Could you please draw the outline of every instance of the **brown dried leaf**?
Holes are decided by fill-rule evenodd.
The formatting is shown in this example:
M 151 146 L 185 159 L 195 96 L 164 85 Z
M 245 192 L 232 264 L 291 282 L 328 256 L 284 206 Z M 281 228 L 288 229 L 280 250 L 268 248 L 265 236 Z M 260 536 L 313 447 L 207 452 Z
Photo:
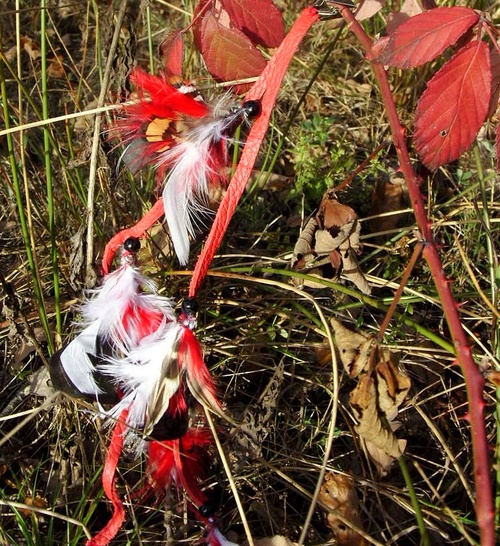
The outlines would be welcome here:
M 360 232 L 360 226 L 356 214 L 352 208 L 346 205 L 339 203 L 333 190 L 328 190 L 323 197 L 316 218 L 308 221 L 295 246 L 291 264 L 293 269 L 329 279 L 333 279 L 339 276 L 342 272 L 363 292 L 369 294 L 371 289 L 359 267 L 355 253 L 360 251 L 361 247 L 359 242 Z M 307 286 L 317 287 L 316 283 L 306 282 Z
M 383 424 L 379 414 L 379 408 L 377 402 L 377 390 L 374 379 L 371 374 L 363 374 L 360 379 L 358 384 L 355 389 L 351 392 L 350 403 L 358 423 L 354 428 L 364 442 L 371 457 L 378 468 L 382 475 L 386 473 L 394 460 L 401 456 L 404 448 L 395 436 L 391 429 Z
M 294 248 L 291 265 L 294 270 L 302 270 L 306 268 L 309 263 L 314 261 L 316 257 L 313 248 L 313 241 L 314 235 L 317 229 L 317 224 L 315 219 L 311 218 L 301 232 Z
M 360 268 L 355 254 L 352 247 L 350 246 L 346 249 L 340 248 L 342 259 L 342 275 L 346 277 L 363 293 L 368 295 L 371 294 L 371 287 Z
M 404 213 L 396 214 L 389 214 L 404 209 L 404 203 L 407 199 L 408 193 L 406 182 L 403 176 L 400 172 L 393 169 L 388 169 L 387 175 L 376 179 L 372 195 L 372 203 L 370 215 L 376 217 L 371 220 L 370 225 L 372 233 L 381 233 L 395 230 L 400 224 L 405 215 Z
M 347 328 L 333 317 L 331 323 L 335 338 L 336 347 L 339 353 L 340 359 L 347 373 L 352 377 L 356 377 L 363 371 L 368 370 L 370 357 L 375 341 L 372 336 L 367 336 L 353 331 Z
M 407 375 L 399 370 L 398 365 L 398 360 L 395 354 L 386 348 L 377 347 L 377 363 L 375 370 L 377 377 L 377 384 L 378 402 L 380 410 L 384 413 L 388 421 L 391 422 L 396 418 L 399 408 L 403 402 L 411 386 L 411 380 Z
M 41 51 L 39 45 L 30 38 L 28 37 L 21 37 L 20 42 L 22 48 L 29 56 L 32 61 L 38 60 L 41 56 Z
M 64 68 L 63 61 L 63 55 L 58 55 L 53 59 L 51 60 L 47 67 L 47 75 L 52 78 L 62 79 L 66 76 L 66 72 Z
M 386 27 L 386 31 L 389 35 L 395 32 L 398 26 L 413 16 L 422 13 L 424 10 L 419 0 L 405 0 L 399 12 L 393 12 L 389 13 L 388 18 L 388 22 Z
M 332 318 L 331 323 L 337 349 L 344 367 L 351 377 L 360 377 L 357 386 L 351 393 L 350 402 L 355 417 L 358 422 L 355 428 L 368 453 L 377 466 L 382 476 L 388 471 L 394 460 L 402 454 L 406 445 L 406 441 L 397 439 L 393 432 L 399 424 L 393 420 L 397 417 L 399 408 L 407 395 L 411 385 L 410 379 L 398 366 L 398 357 L 387 348 L 381 348 L 373 337 L 352 331 L 344 326 L 337 320 Z
M 355 17 L 358 21 L 362 21 L 374 16 L 377 13 L 385 6 L 386 0 L 366 0 L 360 3 L 360 6 L 355 13 Z
M 331 236 L 336 237 L 337 233 L 346 225 L 352 224 L 357 218 L 355 211 L 349 206 L 342 204 L 338 201 L 334 190 L 327 190 L 323 196 L 318 211 L 316 218 L 320 229 L 331 231 Z
M 336 544 L 343 546 L 364 546 L 368 544 L 364 538 L 358 533 L 346 524 L 350 523 L 356 528 L 362 529 L 362 525 L 358 498 L 352 477 L 348 475 L 337 474 L 330 472 L 326 476 L 319 495 L 319 500 L 328 511 L 327 520 L 329 526 L 333 532 L 333 538 Z

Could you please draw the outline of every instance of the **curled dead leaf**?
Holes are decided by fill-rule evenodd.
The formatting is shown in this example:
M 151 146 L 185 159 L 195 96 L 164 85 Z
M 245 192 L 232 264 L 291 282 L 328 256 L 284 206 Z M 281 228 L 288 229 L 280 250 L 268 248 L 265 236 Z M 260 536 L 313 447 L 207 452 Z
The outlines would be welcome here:
M 348 526 L 349 522 L 354 527 L 362 530 L 359 502 L 353 478 L 350 475 L 330 473 L 326 475 L 319 495 L 319 499 L 323 506 L 327 511 L 327 521 L 329 526 L 333 532 L 333 538 L 336 544 L 343 546 L 364 546 L 368 544 L 366 540 L 357 532 L 352 528 Z
M 295 246 L 291 264 L 293 269 L 323 278 L 332 279 L 338 277 L 341 273 L 357 286 L 359 290 L 366 294 L 371 293 L 371 288 L 359 267 L 356 256 L 361 250 L 361 246 L 359 242 L 360 232 L 360 226 L 356 214 L 352 208 L 346 205 L 339 203 L 333 190 L 328 190 L 323 197 L 316 217 L 309 220 L 301 233 Z M 321 287 L 323 286 L 309 281 L 303 284 L 312 287 Z
M 364 335 L 353 331 L 347 328 L 340 322 L 334 318 L 331 318 L 331 324 L 335 338 L 336 347 L 345 370 L 353 378 L 369 368 L 369 360 L 371 352 L 375 342 L 373 336 Z
M 368 374 L 363 374 L 360 379 L 358 384 L 355 389 L 351 392 L 350 402 L 354 415 L 358 422 L 355 426 L 356 431 L 366 446 L 368 452 L 382 474 L 386 473 L 393 461 L 397 459 L 402 455 L 404 447 L 396 437 L 391 429 L 383 423 L 379 413 L 379 407 L 377 403 L 377 391 L 374 378 Z
M 381 348 L 372 336 L 352 331 L 344 326 L 337 320 L 332 318 L 331 323 L 339 356 L 344 367 L 351 377 L 358 378 L 358 383 L 350 396 L 350 404 L 357 422 L 355 429 L 368 453 L 382 475 L 387 473 L 394 460 L 400 457 L 406 446 L 406 441 L 395 437 L 394 432 L 398 426 L 396 419 L 400 407 L 409 392 L 411 382 L 408 376 L 399 368 L 397 356 L 387 348 Z

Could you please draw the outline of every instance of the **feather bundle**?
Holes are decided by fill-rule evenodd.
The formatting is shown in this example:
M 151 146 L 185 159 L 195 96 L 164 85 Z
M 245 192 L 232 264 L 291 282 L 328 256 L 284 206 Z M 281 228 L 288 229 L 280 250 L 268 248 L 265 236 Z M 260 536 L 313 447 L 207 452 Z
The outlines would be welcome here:
M 81 330 L 71 342 L 52 356 L 50 364 L 50 371 L 54 386 L 75 396 L 86 396 L 107 403 L 115 398 L 108 382 L 98 373 L 98 368 L 106 359 L 116 357 L 137 346 L 142 338 L 153 335 L 160 327 L 175 320 L 171 300 L 158 294 L 155 284 L 141 273 L 135 265 L 135 252 L 128 249 L 131 244 L 136 244 L 137 240 L 128 239 L 123 248 L 120 268 L 105 277 L 100 287 L 89 292 L 90 297 L 79 307 L 82 317 Z
M 209 529 L 206 539 L 207 546 L 238 546 L 235 543 L 228 541 L 216 527 L 209 500 L 206 494 L 200 487 L 201 483 L 208 475 L 208 462 L 210 458 L 210 449 L 213 443 L 212 433 L 207 427 L 192 428 L 182 437 L 176 440 L 161 442 L 154 441 L 150 443 L 148 453 L 147 475 L 149 492 L 160 494 L 173 484 L 178 490 L 182 488 L 186 491 L 193 506 L 191 508 L 198 518 L 206 523 Z
M 221 413 L 220 404 L 216 398 L 213 380 L 204 362 L 201 348 L 193 333 L 187 328 L 177 322 L 162 324 L 155 333 L 142 339 L 136 347 L 126 351 L 122 357 L 107 358 L 107 363 L 97 365 L 97 371 L 112 381 L 123 395 L 121 399 L 109 412 L 110 417 L 115 418 L 128 408 L 127 424 L 130 428 L 130 435 L 133 442 L 139 440 L 132 432 L 139 429 L 145 435 L 151 435 L 155 426 L 165 415 L 174 417 L 180 413 L 188 411 L 188 404 L 183 393 L 187 391 L 200 403 L 208 407 L 214 412 Z M 173 396 L 178 395 L 172 405 Z
M 185 89 L 171 84 L 165 75 L 158 77 L 136 69 L 130 77 L 139 97 L 139 101 L 125 106 L 126 117 L 118 121 L 112 133 L 118 133 L 125 146 L 122 158 L 126 165 L 134 172 L 146 166 L 153 166 L 157 171 L 159 183 L 164 185 L 163 196 L 165 215 L 176 254 L 182 266 L 187 263 L 189 255 L 189 236 L 193 237 L 202 217 L 208 210 L 208 197 L 210 187 L 224 181 L 226 168 L 229 164 L 228 146 L 238 125 L 259 114 L 255 103 L 236 106 L 226 97 L 212 106 L 195 97 Z

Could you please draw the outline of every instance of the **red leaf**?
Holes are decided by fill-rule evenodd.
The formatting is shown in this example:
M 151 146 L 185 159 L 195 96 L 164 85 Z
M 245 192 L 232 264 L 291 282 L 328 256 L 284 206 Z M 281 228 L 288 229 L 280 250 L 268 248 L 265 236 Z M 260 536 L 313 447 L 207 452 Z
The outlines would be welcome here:
M 492 117 L 495 113 L 498 107 L 499 98 L 500 94 L 500 54 L 497 49 L 493 47 L 490 53 L 490 58 L 492 78 L 492 90 L 489 110 L 488 113 L 488 118 Z
M 175 30 L 167 35 L 161 43 L 159 47 L 160 53 L 165 65 L 165 70 L 168 75 L 182 75 L 183 71 L 184 36 L 182 31 Z
M 229 15 L 233 24 L 252 40 L 254 44 L 258 44 L 267 47 L 278 47 L 284 38 L 284 22 L 281 13 L 271 0 L 221 0 L 222 5 Z
M 414 142 L 423 162 L 429 169 L 434 170 L 439 166 L 454 160 L 469 148 L 486 117 L 490 101 L 492 76 L 490 66 L 490 56 L 487 44 L 482 41 L 473 41 L 463 48 L 447 62 L 429 82 L 419 102 L 416 112 Z
M 197 49 L 201 52 L 202 50 L 202 31 L 203 21 L 208 12 L 214 10 L 213 0 L 200 0 L 196 6 L 193 14 L 192 27 L 194 42 Z
M 266 62 L 264 58 L 248 37 L 239 30 L 227 28 L 220 23 L 210 11 L 203 18 L 201 29 L 201 41 L 202 47 L 201 51 L 209 72 L 216 78 L 225 81 L 238 80 L 258 76 L 266 66 Z
M 449 46 L 454 44 L 467 30 L 479 21 L 479 15 L 471 9 L 459 7 L 444 7 L 430 10 L 410 18 L 399 26 L 391 36 L 387 45 L 377 60 L 383 64 L 403 68 L 413 68 L 432 60 L 441 53 Z

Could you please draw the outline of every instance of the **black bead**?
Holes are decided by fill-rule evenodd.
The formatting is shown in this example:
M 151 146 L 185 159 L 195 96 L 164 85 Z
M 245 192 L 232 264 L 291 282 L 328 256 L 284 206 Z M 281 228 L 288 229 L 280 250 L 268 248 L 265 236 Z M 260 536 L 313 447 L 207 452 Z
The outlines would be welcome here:
M 260 101 L 254 100 L 243 102 L 242 107 L 245 111 L 246 115 L 250 118 L 254 118 L 260 115 L 262 108 L 261 110 L 261 105 Z
M 197 302 L 195 298 L 187 297 L 182 303 L 181 308 L 182 312 L 188 315 L 194 315 L 198 312 L 199 308 L 198 302 Z
M 141 246 L 140 240 L 139 239 L 134 237 L 129 237 L 131 238 L 126 239 L 123 245 L 124 250 L 130 252 L 136 253 L 140 250 Z
M 206 503 L 199 507 L 199 511 L 201 515 L 205 518 L 209 518 L 215 514 L 215 510 L 214 503 L 210 501 L 207 501 Z

